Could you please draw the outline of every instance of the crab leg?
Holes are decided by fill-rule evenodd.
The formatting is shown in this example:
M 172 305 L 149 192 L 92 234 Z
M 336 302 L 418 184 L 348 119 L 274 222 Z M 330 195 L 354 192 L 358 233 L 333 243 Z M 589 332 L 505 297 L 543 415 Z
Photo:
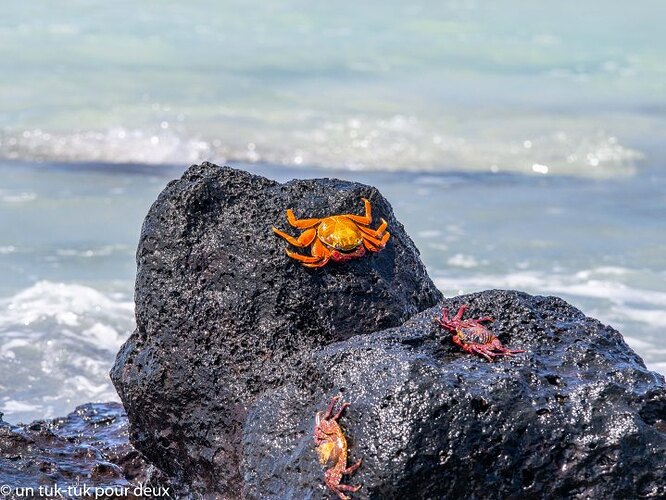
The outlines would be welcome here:
M 348 486 L 346 485 L 336 484 L 338 485 L 329 485 L 329 486 L 338 496 L 341 500 L 350 500 L 350 497 L 341 492 L 343 491 L 358 491 L 356 490 L 351 490 L 345 486 Z
M 319 267 L 325 265 L 321 261 L 321 257 L 311 256 L 307 256 L 299 254 L 295 252 L 289 251 L 287 248 L 286 252 L 288 256 L 294 259 L 304 263 L 307 267 Z
M 390 236 L 390 235 L 387 231 L 383 237 L 379 240 L 374 237 L 370 236 L 366 234 L 363 234 L 363 242 L 366 247 L 369 250 L 376 252 L 384 248 Z
M 467 352 L 473 354 L 475 353 L 481 355 L 486 358 L 490 362 L 494 361 L 491 359 L 497 355 L 491 352 L 484 345 L 475 343 L 465 344 L 456 334 L 452 339 L 453 342 Z
M 382 234 L 386 231 L 388 224 L 386 220 L 382 218 L 380 226 L 376 229 L 376 232 L 378 236 Z
M 456 315 L 453 319 L 452 322 L 458 322 L 461 320 L 464 313 L 468 308 L 468 305 L 462 305 L 459 309 Z
M 362 226 L 359 225 L 358 228 L 363 234 L 364 237 L 370 237 L 377 238 L 378 236 L 375 231 L 370 228 Z
M 495 350 L 498 355 L 510 355 L 518 353 L 522 353 L 526 352 L 525 350 L 517 349 L 508 349 L 503 346 L 498 342 L 500 341 L 496 339 L 491 345 L 491 349 Z
M 510 356 L 514 354 L 515 353 L 521 353 L 526 351 L 490 351 L 493 356 Z
M 448 309 L 443 307 L 442 312 L 442 316 L 441 318 L 435 317 L 435 321 L 445 328 L 451 330 L 452 328 L 450 325 L 448 314 Z
M 381 245 L 381 248 L 383 248 L 386 244 L 390 236 L 390 232 L 386 231 L 380 241 Z
M 349 218 L 355 222 L 367 225 L 371 223 L 372 219 L 371 212 L 371 203 L 365 198 L 361 198 L 364 202 L 365 210 L 365 215 L 361 216 L 352 214 L 346 214 L 345 216 Z
M 359 468 L 362 463 L 362 459 L 359 459 L 357 462 L 343 471 L 343 474 L 350 474 L 352 473 Z M 360 486 L 356 487 L 356 488 L 360 489 Z
M 380 249 L 376 246 L 369 242 L 370 241 L 364 238 L 363 241 L 363 246 L 368 250 L 372 252 L 378 252 Z
M 383 219 L 381 219 L 381 223 L 379 227 L 375 230 L 371 228 L 362 226 L 358 226 L 361 231 L 373 237 L 378 238 L 382 237 L 387 227 L 387 222 Z
M 305 231 L 297 238 L 295 238 L 273 227 L 273 231 L 278 235 L 284 238 L 288 242 L 294 246 L 299 247 L 306 247 L 310 245 L 316 236 L 316 228 L 311 228 Z
M 329 419 L 335 404 L 341 397 L 340 395 L 335 395 L 331 400 L 322 418 L 323 420 L 327 420 Z
M 298 228 L 303 229 L 309 228 L 315 225 L 322 220 L 318 218 L 302 219 L 297 219 L 294 214 L 292 209 L 288 209 L 286 212 L 288 222 L 293 226 Z
M 340 409 L 335 416 L 332 417 L 332 421 L 333 420 L 337 421 L 340 417 L 342 413 L 346 408 L 350 406 L 350 403 L 347 402 L 342 405 Z
M 340 490 L 340 488 L 336 487 L 333 491 L 337 494 L 340 499 L 341 500 L 350 500 L 350 497 L 346 495 L 343 494 Z
M 355 486 L 341 484 L 336 487 L 337 490 L 346 491 L 357 492 L 361 487 L 361 485 Z
M 303 262 L 303 265 L 307 267 L 320 267 L 326 264 L 330 258 L 330 253 L 317 238 L 311 248 L 311 255 L 309 256 L 296 253 L 287 249 L 285 250 L 288 256 L 296 260 Z
M 321 267 L 325 265 L 329 260 L 331 256 L 330 252 L 322 243 L 319 239 L 315 239 L 314 243 L 311 248 L 312 257 L 310 259 L 314 260 L 297 259 L 302 261 L 304 266 L 313 268 L 317 267 Z
M 492 362 L 494 357 L 501 356 L 509 356 L 514 354 L 527 352 L 523 350 L 516 350 L 506 349 L 498 343 L 494 342 L 490 346 L 484 345 L 469 345 L 462 348 L 470 352 L 479 354 L 483 356 L 487 359 Z
M 362 236 L 364 240 L 367 240 L 375 246 L 379 246 L 381 245 L 381 241 L 378 239 L 372 236 L 365 234 L 362 235 Z
M 497 355 L 496 354 L 489 351 L 483 347 L 481 346 L 475 345 L 471 345 L 468 350 L 471 352 L 479 354 L 486 358 L 489 362 L 493 362 L 493 358 Z

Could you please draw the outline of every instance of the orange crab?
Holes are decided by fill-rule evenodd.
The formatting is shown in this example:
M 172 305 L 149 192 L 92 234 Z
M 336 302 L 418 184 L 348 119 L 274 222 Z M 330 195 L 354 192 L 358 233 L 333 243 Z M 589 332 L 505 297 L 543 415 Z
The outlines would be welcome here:
M 390 236 L 387 230 L 387 223 L 383 218 L 380 225 L 376 230 L 367 226 L 372 222 L 371 205 L 367 199 L 362 198 L 365 206 L 365 215 L 344 214 L 320 218 L 297 219 L 291 208 L 286 211 L 287 221 L 294 227 L 304 230 L 297 239 L 273 227 L 273 231 L 295 247 L 302 248 L 310 247 L 310 255 L 303 255 L 286 249 L 287 256 L 301 262 L 306 267 L 322 267 L 330 260 L 342 262 L 361 257 L 368 251 L 378 252 L 384 248 Z
M 334 406 L 341 396 L 333 397 L 325 413 L 317 412 L 315 419 L 314 439 L 321 465 L 333 461 L 333 466 L 324 473 L 325 482 L 328 488 L 337 494 L 341 500 L 350 500 L 342 491 L 357 492 L 362 485 L 353 486 L 340 484 L 343 474 L 351 474 L 361 466 L 362 458 L 351 466 L 347 468 L 347 443 L 343 432 L 337 421 L 349 403 L 343 403 L 339 411 L 331 418 L 331 414 Z

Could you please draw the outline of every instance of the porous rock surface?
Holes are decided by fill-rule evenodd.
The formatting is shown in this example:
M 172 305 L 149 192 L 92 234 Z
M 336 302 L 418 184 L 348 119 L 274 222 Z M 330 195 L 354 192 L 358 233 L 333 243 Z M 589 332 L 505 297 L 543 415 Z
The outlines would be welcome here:
M 380 194 L 374 188 L 333 180 L 299 181 L 280 184 L 236 170 L 206 164 L 194 167 L 162 193 L 145 220 L 138 252 L 137 329 L 119 353 L 112 376 L 128 412 L 133 444 L 181 486 L 182 497 L 306 499 L 335 498 L 323 485 L 323 471 L 312 442 L 314 418 L 338 392 L 351 404 L 339 421 L 349 441 L 349 463 L 363 457 L 363 465 L 343 483 L 364 485 L 354 498 L 619 498 L 666 496 L 666 390 L 663 377 L 648 370 L 615 330 L 587 317 L 561 299 L 507 291 L 490 291 L 443 300 L 428 277 L 412 243 Z M 375 220 L 386 218 L 393 236 L 383 251 L 352 262 L 310 270 L 284 256 L 285 242 L 271 234 L 272 224 L 296 234 L 284 224 L 284 210 L 291 206 L 299 217 L 362 211 L 361 195 L 372 200 Z M 443 303 L 453 312 L 463 303 L 471 305 L 466 317 L 494 316 L 493 330 L 506 346 L 525 349 L 526 353 L 489 362 L 461 351 L 433 320 Z
M 340 420 L 350 443 L 349 464 L 363 457 L 363 465 L 345 483 L 364 485 L 354 498 L 392 499 L 489 498 L 662 498 L 666 496 L 666 388 L 663 377 L 646 369 L 641 359 L 627 346 L 618 332 L 587 316 L 557 297 L 531 296 L 521 292 L 492 290 L 446 300 L 442 303 L 454 313 L 461 304 L 471 305 L 466 317 L 494 316 L 493 328 L 506 346 L 529 351 L 489 363 L 478 356 L 463 353 L 432 319 L 440 314 L 440 306 L 426 310 L 399 327 L 348 339 L 302 355 L 300 379 L 267 391 L 250 407 L 244 429 L 244 498 L 327 498 L 321 482 L 322 470 L 312 444 L 313 414 L 324 409 L 331 396 L 340 392 L 351 405 Z
M 239 496 L 247 481 L 241 464 L 246 453 L 243 437 L 250 408 L 266 391 L 303 380 L 302 355 L 338 341 L 396 326 L 441 300 L 441 295 L 427 275 L 414 244 L 397 221 L 389 204 L 374 187 L 332 179 L 296 180 L 282 184 L 238 170 L 206 163 L 189 168 L 181 179 L 171 182 L 156 200 L 145 219 L 137 252 L 136 311 L 137 328 L 119 352 L 111 376 L 130 418 L 132 443 L 176 482 L 197 493 Z M 382 218 L 387 220 L 392 235 L 384 251 L 342 264 L 332 263 L 321 269 L 308 269 L 285 255 L 286 241 L 272 233 L 272 225 L 297 236 L 300 231 L 287 225 L 285 210 L 292 207 L 297 217 L 321 217 L 343 213 L 363 214 L 363 196 L 372 203 L 374 229 Z
M 122 497 L 141 497 L 133 494 L 137 485 L 166 484 L 160 472 L 143 459 L 128 441 L 127 416 L 119 403 L 90 403 L 78 407 L 66 417 L 49 420 L 38 420 L 29 424 L 13 425 L 2 421 L 0 413 L 0 485 L 9 486 L 13 492 L 0 495 L 3 498 L 25 498 L 28 487 L 34 490 L 34 498 L 78 498 L 99 496 L 107 488 L 112 492 L 123 492 Z M 88 495 L 83 494 L 82 485 L 92 488 Z M 48 488 L 40 496 L 39 487 Z M 63 489 L 59 494 L 55 487 Z

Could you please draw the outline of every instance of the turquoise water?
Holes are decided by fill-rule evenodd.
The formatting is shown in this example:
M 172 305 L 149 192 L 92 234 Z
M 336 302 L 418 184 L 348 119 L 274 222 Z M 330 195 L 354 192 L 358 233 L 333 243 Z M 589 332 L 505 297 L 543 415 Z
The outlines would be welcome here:
M 235 165 L 282 181 L 294 177 L 337 176 L 376 185 L 385 194 L 416 243 L 433 279 L 447 296 L 498 287 L 561 296 L 585 312 L 619 329 L 652 369 L 666 373 L 663 326 L 666 322 L 666 49 L 666 2 L 536 1 L 297 2 L 129 1 L 72 0 L 63 2 L 5 0 L 0 18 L 0 371 L 0 410 L 10 422 L 66 414 L 78 403 L 117 399 L 107 375 L 117 350 L 133 327 L 134 253 L 143 216 L 163 186 L 191 163 L 206 160 Z
M 265 1 L 261 2 L 78 0 L 65 2 L 5 0 L 0 21 L 0 92 L 3 98 L 0 120 L 0 155 L 14 159 L 156 163 L 186 163 L 205 159 L 358 169 L 506 171 L 608 177 L 632 174 L 643 157 L 666 138 L 666 35 L 663 29 L 666 7 L 664 1 L 511 1 L 485 2 L 468 0 L 399 2 L 390 0 L 361 2 Z

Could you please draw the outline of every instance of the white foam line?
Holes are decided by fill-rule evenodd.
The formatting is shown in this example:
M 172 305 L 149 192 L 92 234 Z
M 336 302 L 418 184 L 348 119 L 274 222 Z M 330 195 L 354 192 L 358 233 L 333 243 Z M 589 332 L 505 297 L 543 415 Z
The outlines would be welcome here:
M 34 412 L 40 409 L 42 407 L 39 405 L 35 405 L 19 401 L 13 400 L 8 400 L 3 404 L 2 408 L 2 412 L 8 414 L 20 412 Z
M 636 289 L 615 281 L 592 279 L 576 282 L 571 282 L 569 278 L 559 275 L 547 275 L 537 272 L 524 271 L 502 275 L 482 275 L 460 278 L 439 277 L 435 279 L 436 286 L 445 291 L 452 290 L 462 293 L 466 293 L 491 288 L 528 289 L 536 293 L 553 293 L 604 299 L 612 303 L 623 306 L 627 303 L 641 303 L 662 308 L 666 307 L 666 293 L 662 292 Z M 662 311 L 654 311 L 633 309 L 633 319 L 645 322 L 661 321 L 665 318 Z
M 114 300 L 100 292 L 90 287 L 74 284 L 55 283 L 47 281 L 41 281 L 7 299 L 0 300 L 0 329 L 11 327 L 15 325 L 29 325 L 35 322 L 49 318 L 64 326 L 75 326 L 79 324 L 81 316 L 91 316 L 95 317 L 107 315 L 112 317 L 127 316 L 133 314 L 133 302 Z
M 258 162 L 282 165 L 344 169 L 351 170 L 429 171 L 436 172 L 464 167 L 472 171 L 493 172 L 505 171 L 537 175 L 566 175 L 600 177 L 610 177 L 633 174 L 637 161 L 644 157 L 641 152 L 621 145 L 614 136 L 592 129 L 554 132 L 530 139 L 526 148 L 525 141 L 514 139 L 525 132 L 522 128 L 516 129 L 512 137 L 490 140 L 485 135 L 462 137 L 440 131 L 438 125 L 423 121 L 415 116 L 396 115 L 383 117 L 350 117 L 339 121 L 319 120 L 300 127 L 290 122 L 290 132 L 286 134 L 267 122 L 259 135 L 261 141 L 247 142 L 248 132 L 234 124 L 222 122 L 212 133 L 223 140 L 177 132 L 169 127 L 154 127 L 146 130 L 115 127 L 105 130 L 94 130 L 65 133 L 48 132 L 41 130 L 0 130 L 0 157 L 25 160 L 162 164 L 185 164 L 204 160 Z
M 666 374 L 666 362 L 646 362 L 646 365 L 648 369 L 662 374 Z

